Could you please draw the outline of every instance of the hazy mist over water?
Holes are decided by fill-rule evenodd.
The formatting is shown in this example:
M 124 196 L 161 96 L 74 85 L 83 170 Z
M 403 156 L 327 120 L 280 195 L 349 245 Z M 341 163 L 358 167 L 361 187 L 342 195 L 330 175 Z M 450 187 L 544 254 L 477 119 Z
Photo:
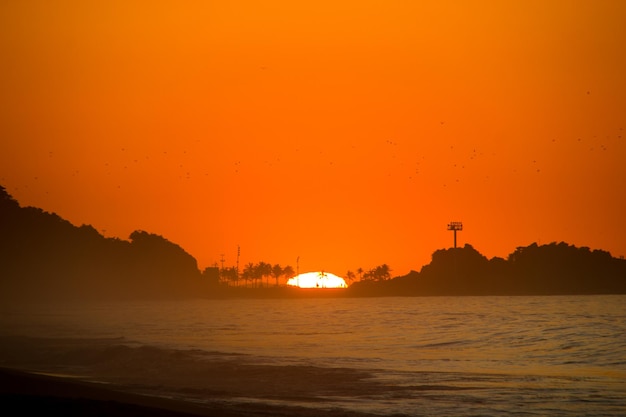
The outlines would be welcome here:
M 84 305 L 42 306 L 22 311 L 2 309 L 0 325 L 4 334 L 46 338 L 84 340 L 83 351 L 89 351 L 91 341 L 110 339 L 129 346 L 153 346 L 169 352 L 190 351 L 207 355 L 219 352 L 237 356 L 247 363 L 278 368 L 296 366 L 346 368 L 371 373 L 376 389 L 355 388 L 348 392 L 320 392 L 311 387 L 310 398 L 299 398 L 296 403 L 312 406 L 332 406 L 386 414 L 429 415 L 471 414 L 504 415 L 519 412 L 535 415 L 625 415 L 626 409 L 626 296 L 551 296 L 547 297 L 460 297 L 257 300 L 208 300 L 165 302 L 137 302 Z M 159 372 L 160 367 L 175 373 L 178 359 L 175 354 L 157 362 L 147 357 L 144 366 Z M 183 389 L 184 375 L 180 375 L 182 383 L 172 381 L 169 390 Z M 270 401 L 282 398 L 279 391 Z M 195 400 L 203 400 L 196 392 Z

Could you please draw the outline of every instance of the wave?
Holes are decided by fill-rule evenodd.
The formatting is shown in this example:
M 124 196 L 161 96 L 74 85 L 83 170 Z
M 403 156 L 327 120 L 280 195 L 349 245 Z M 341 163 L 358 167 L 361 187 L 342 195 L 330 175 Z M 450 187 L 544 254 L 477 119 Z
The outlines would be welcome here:
M 12 313 L 0 316 L 0 365 L 73 375 L 108 383 L 145 394 L 169 396 L 197 401 L 258 401 L 341 408 L 387 414 L 424 415 L 511 415 L 522 407 L 527 415 L 626 415 L 626 405 L 616 409 L 615 398 L 623 397 L 626 387 L 624 297 L 496 298 L 477 299 L 395 299 L 271 301 L 212 301 L 101 305 L 32 311 L 31 315 Z M 341 316 L 333 313 L 343 309 Z
M 275 359 L 274 363 L 263 363 L 262 359 L 255 356 L 199 349 L 174 349 L 140 343 L 126 338 L 42 338 L 6 336 L 0 338 L 2 366 L 75 376 L 112 385 L 134 393 L 180 399 L 197 403 L 209 403 L 213 401 L 261 402 L 323 408 L 342 408 L 353 411 L 400 415 L 455 414 L 461 409 L 467 414 L 504 415 L 511 413 L 511 397 L 524 406 L 528 415 L 561 415 L 579 415 L 581 411 L 592 409 L 606 415 L 617 415 L 626 410 L 618 407 L 617 399 L 624 393 L 622 389 L 599 377 L 532 375 L 520 373 L 440 372 L 391 371 L 373 368 L 367 370 L 347 367 L 317 366 Z M 449 347 L 455 343 L 444 343 Z

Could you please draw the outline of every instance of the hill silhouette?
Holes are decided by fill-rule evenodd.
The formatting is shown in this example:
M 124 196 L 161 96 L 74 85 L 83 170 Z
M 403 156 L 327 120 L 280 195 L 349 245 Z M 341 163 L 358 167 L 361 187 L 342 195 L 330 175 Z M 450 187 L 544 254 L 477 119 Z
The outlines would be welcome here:
M 136 230 L 126 240 L 104 237 L 90 225 L 75 226 L 55 214 L 32 207 L 22 207 L 0 185 L 0 302 L 85 300 L 100 299 L 141 299 L 229 297 L 378 296 L 485 295 L 626 294 L 626 260 L 615 258 L 605 251 L 572 246 L 562 242 L 539 246 L 535 244 L 518 248 L 506 258 L 488 259 L 471 246 L 438 250 L 433 253 L 431 262 L 417 271 L 391 279 L 385 273 L 381 278 L 355 282 L 346 291 L 299 291 L 295 288 L 235 288 L 219 284 L 219 269 L 207 267 L 203 273 L 199 271 L 196 259 L 177 245 L 158 235 Z
M 626 294 L 626 260 L 612 257 L 610 253 L 602 250 L 591 250 L 586 247 L 579 248 L 562 242 L 539 246 L 535 243 L 525 247 L 519 247 L 505 259 L 497 257 L 489 260 L 468 244 L 461 248 L 442 249 L 434 252 L 430 263 L 422 267 L 420 271 L 412 271 L 407 275 L 384 281 L 356 282 L 348 289 L 352 296 L 375 296 L 386 295 L 409 296 L 442 295 L 562 295 L 585 294 Z
M 90 225 L 77 227 L 57 215 L 32 207 L 22 207 L 0 185 L 0 300 L 10 301 L 29 300 L 62 300 L 104 298 L 165 298 L 199 296 L 205 295 L 207 288 L 194 258 L 177 245 L 160 236 L 142 231 L 134 231 L 127 241 L 114 238 L 106 238 Z

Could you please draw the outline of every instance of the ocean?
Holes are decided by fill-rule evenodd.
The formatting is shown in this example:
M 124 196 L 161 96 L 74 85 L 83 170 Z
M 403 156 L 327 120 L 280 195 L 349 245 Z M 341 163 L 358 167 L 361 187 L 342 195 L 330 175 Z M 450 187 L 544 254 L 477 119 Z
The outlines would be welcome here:
M 201 403 L 207 401 L 264 402 L 268 404 L 340 409 L 383 415 L 423 416 L 427 415 L 626 416 L 626 296 L 613 296 L 461 297 L 424 297 L 210 300 L 94 303 L 0 308 L 0 333 L 4 345 L 0 357 L 0 364 L 81 377 L 94 381 L 122 384 L 135 391 Z

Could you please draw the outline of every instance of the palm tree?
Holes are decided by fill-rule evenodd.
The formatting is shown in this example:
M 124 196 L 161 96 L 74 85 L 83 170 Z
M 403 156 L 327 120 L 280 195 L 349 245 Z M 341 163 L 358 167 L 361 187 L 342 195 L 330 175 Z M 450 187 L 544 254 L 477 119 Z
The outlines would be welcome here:
M 359 276 L 359 280 L 362 280 L 362 278 L 364 270 L 360 267 L 357 270 L 357 272 Z
M 390 279 L 391 275 L 390 274 L 391 269 L 387 264 L 383 264 L 369 270 L 364 274 L 363 279 L 367 281 L 367 280 L 376 281 L 382 281 Z
M 256 279 L 260 280 L 261 281 L 261 285 L 262 287 L 262 283 L 263 277 L 266 277 L 266 286 L 269 286 L 267 280 L 272 273 L 272 265 L 268 263 L 262 261 L 257 264 L 257 270 Z
M 390 273 L 391 271 L 390 267 L 386 264 L 383 264 L 375 268 L 375 276 L 376 280 L 381 281 L 390 279 L 391 275 Z
M 283 270 L 283 269 L 279 264 L 275 264 L 272 268 L 272 274 L 271 274 L 275 279 L 276 283 L 276 287 L 278 287 L 278 280 L 280 276 L 284 273 Z
M 239 276 L 238 271 L 236 267 L 233 266 L 229 268 L 229 277 L 231 281 L 233 281 L 235 286 L 238 286 L 239 284 Z
M 285 276 L 287 280 L 295 276 L 295 272 L 293 268 L 289 265 L 288 265 L 283 268 L 283 276 Z
M 346 279 L 351 283 L 355 280 L 356 276 L 355 277 L 355 273 L 350 270 L 349 269 L 346 273 Z
M 236 268 L 234 267 L 225 267 L 220 270 L 220 277 L 221 281 L 225 283 L 226 285 L 230 285 L 232 281 L 236 284 L 237 277 L 236 272 Z
M 244 268 L 242 276 L 246 284 L 245 285 L 247 288 L 247 281 L 250 280 L 254 280 L 256 273 L 256 269 L 254 264 L 250 262 L 250 263 L 246 264 Z

